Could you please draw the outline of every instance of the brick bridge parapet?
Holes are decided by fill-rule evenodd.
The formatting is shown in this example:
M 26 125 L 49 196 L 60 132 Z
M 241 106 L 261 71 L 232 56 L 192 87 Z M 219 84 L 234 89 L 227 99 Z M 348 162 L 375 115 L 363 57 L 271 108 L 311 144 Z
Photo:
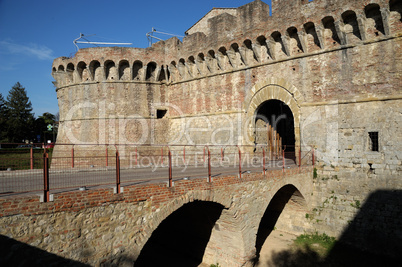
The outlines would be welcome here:
M 312 167 L 272 171 L 265 175 L 256 173 L 242 175 L 241 179 L 236 176 L 217 177 L 209 184 L 206 179 L 197 179 L 176 181 L 174 187 L 167 187 L 165 183 L 144 185 L 127 186 L 121 194 L 114 194 L 112 188 L 83 191 L 78 191 L 55 194 L 53 202 L 41 203 L 38 197 L 25 197 L 0 200 L 1 229 L 0 234 L 69 259 L 96 265 L 108 262 L 118 262 L 122 258 L 135 260 L 154 231 L 165 219 L 185 204 L 197 201 L 218 203 L 223 206 L 222 214 L 217 221 L 204 255 L 203 261 L 211 265 L 218 260 L 224 266 L 241 266 L 249 263 L 255 255 L 255 240 L 261 219 L 274 195 L 283 187 L 293 185 L 298 194 L 282 212 L 286 219 L 277 221 L 286 231 L 298 233 L 309 230 L 309 225 L 304 216 L 311 208 L 311 195 L 313 186 Z M 221 242 L 229 238 L 232 245 L 225 250 L 215 249 L 226 245 Z

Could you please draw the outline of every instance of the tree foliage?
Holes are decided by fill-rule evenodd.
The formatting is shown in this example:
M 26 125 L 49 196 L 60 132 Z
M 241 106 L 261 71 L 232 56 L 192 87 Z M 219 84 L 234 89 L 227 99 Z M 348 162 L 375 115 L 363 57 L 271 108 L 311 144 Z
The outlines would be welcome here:
M 53 131 L 55 131 L 58 129 L 52 129 L 52 131 L 49 131 L 47 127 L 48 125 L 52 125 L 52 127 L 55 127 L 56 117 L 56 116 L 48 112 L 45 112 L 35 120 L 35 128 L 34 126 L 35 132 L 35 136 L 36 136 L 40 135 L 42 139 L 41 141 L 46 141 L 45 138 L 49 140 L 49 139 L 53 139 Z M 54 139 L 53 142 L 55 141 Z
M 12 88 L 9 92 L 6 103 L 7 111 L 7 138 L 9 142 L 22 142 L 26 140 L 30 140 L 32 137 L 32 128 L 34 121 L 34 116 L 32 112 L 32 105 L 24 88 L 18 81 Z
M 0 96 L 0 142 L 4 142 L 19 143 L 27 141 L 32 142 L 45 141 L 45 139 L 53 139 L 58 132 L 49 131 L 46 126 L 50 125 L 54 126 L 56 121 L 56 116 L 48 112 L 43 113 L 43 115 L 36 118 L 32 112 L 33 108 L 31 102 L 28 97 L 25 89 L 18 81 L 8 93 L 6 101 L 1 93 Z
M 7 108 L 6 103 L 2 94 L 0 92 L 0 142 L 6 140 L 7 132 Z

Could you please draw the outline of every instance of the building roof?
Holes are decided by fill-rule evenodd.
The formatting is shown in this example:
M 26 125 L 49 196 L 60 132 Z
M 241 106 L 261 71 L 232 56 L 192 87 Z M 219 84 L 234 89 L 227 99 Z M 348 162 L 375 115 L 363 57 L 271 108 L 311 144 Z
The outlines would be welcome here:
M 188 34 L 188 30 L 189 31 L 198 24 L 204 19 L 211 13 L 215 10 L 225 10 L 223 9 L 230 10 L 235 10 L 238 8 L 217 8 L 213 7 L 212 9 L 201 18 L 193 25 L 188 29 L 185 32 L 186 36 Z

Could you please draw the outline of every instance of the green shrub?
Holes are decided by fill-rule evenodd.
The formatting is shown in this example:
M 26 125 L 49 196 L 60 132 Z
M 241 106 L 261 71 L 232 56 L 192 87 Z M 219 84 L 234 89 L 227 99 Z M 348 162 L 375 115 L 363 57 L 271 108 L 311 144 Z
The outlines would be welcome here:
M 314 244 L 317 244 L 324 248 L 327 252 L 328 251 L 335 245 L 336 241 L 335 237 L 331 237 L 324 233 L 320 235 L 317 232 L 313 234 L 303 234 L 297 237 L 294 241 L 295 244 L 303 247 L 307 246 L 310 247 Z

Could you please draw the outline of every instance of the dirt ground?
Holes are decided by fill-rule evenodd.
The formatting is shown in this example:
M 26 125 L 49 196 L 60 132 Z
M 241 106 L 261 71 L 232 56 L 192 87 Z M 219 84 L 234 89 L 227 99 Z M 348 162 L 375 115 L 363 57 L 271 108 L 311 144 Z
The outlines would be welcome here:
M 265 241 L 260 253 L 260 257 L 259 262 L 254 266 L 258 267 L 262 267 L 273 266 L 268 264 L 268 263 L 272 261 L 272 257 L 273 253 L 276 253 L 281 251 L 288 250 L 293 242 L 293 241 L 297 236 L 295 235 L 280 231 L 281 230 L 275 230 L 271 232 L 271 233 Z
M 269 262 L 272 262 L 272 257 L 273 253 L 276 253 L 282 251 L 289 250 L 290 247 L 294 240 L 297 236 L 279 230 L 275 230 L 271 232 L 271 233 L 265 241 L 260 253 L 260 258 L 259 263 L 256 264 L 255 267 L 270 267 L 273 265 L 269 265 Z M 211 266 L 203 263 L 198 267 L 209 267 Z M 221 267 L 226 267 L 225 265 Z

